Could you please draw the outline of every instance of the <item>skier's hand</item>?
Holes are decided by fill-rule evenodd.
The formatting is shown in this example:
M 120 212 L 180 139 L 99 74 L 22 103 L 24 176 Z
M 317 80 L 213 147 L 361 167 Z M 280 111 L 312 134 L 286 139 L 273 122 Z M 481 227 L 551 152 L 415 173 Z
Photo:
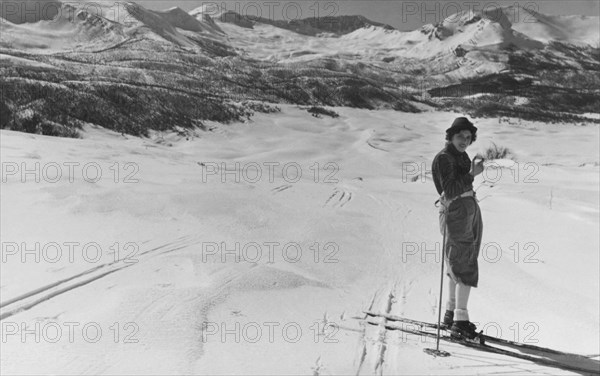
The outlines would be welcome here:
M 484 169 L 483 162 L 484 162 L 483 158 L 477 157 L 475 157 L 472 162 L 471 169 L 471 175 L 476 176 L 481 173 L 482 173 Z

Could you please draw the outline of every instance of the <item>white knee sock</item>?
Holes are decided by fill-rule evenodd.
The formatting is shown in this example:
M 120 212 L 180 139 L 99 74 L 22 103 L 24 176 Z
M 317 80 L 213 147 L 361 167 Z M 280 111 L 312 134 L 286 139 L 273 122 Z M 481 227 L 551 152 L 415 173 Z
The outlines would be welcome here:
M 454 311 L 456 307 L 456 292 L 455 294 L 456 287 L 456 283 L 453 279 L 448 277 L 448 285 L 447 291 L 448 297 L 446 305 L 446 310 L 449 310 Z

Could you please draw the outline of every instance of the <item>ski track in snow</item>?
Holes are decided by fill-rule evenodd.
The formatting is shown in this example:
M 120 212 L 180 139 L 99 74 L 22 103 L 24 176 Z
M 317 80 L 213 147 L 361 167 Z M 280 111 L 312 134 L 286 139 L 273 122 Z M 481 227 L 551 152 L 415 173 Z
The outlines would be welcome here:
M 401 369 L 405 370 L 399 356 L 404 346 L 411 342 L 418 343 L 418 347 L 436 349 L 436 339 L 404 333 L 398 330 L 392 331 L 387 329 L 386 325 L 395 323 L 383 316 L 371 317 L 364 313 L 353 318 L 360 320 L 360 325 L 363 331 L 360 340 L 358 354 L 358 363 L 356 375 L 381 375 L 393 373 L 393 370 Z M 459 344 L 452 344 L 442 341 L 440 347 L 451 351 L 452 357 L 466 360 L 473 364 L 469 366 L 452 366 L 459 374 L 471 367 L 481 370 L 486 368 L 486 374 L 496 374 L 533 373 L 543 375 L 569 375 L 576 371 L 566 370 L 556 366 L 540 365 L 527 361 L 500 355 L 487 353 L 480 350 L 470 350 Z M 398 287 L 397 281 L 392 286 L 388 284 L 375 292 L 370 304 L 366 307 L 365 312 L 378 312 L 388 315 L 405 317 L 402 307 L 407 301 L 412 281 L 408 283 L 402 283 L 400 305 L 396 299 Z M 596 374 L 591 371 L 599 363 L 590 359 L 599 357 L 595 354 L 586 356 L 559 352 L 551 349 L 546 349 L 548 354 L 554 353 L 567 356 L 563 362 L 575 361 L 574 366 L 590 369 L 589 375 Z M 430 355 L 426 355 L 425 359 L 434 359 Z M 411 329 L 411 324 L 406 324 Z
M 352 192 L 348 190 L 336 187 L 331 195 L 328 197 L 323 206 L 325 207 L 338 208 L 342 208 L 352 200 Z
M 292 185 L 290 184 L 284 184 L 286 185 L 279 186 L 271 189 L 271 190 L 273 193 L 274 194 L 280 193 L 288 189 L 292 188 Z
M 70 277 L 63 279 L 0 303 L 0 320 L 3 320 L 11 316 L 34 307 L 56 296 L 66 293 L 93 282 L 108 275 L 136 265 L 138 263 L 125 259 L 103 264 Z M 142 259 L 159 254 L 164 254 L 177 251 L 201 241 L 192 235 L 180 238 L 172 242 L 140 252 L 139 255 Z

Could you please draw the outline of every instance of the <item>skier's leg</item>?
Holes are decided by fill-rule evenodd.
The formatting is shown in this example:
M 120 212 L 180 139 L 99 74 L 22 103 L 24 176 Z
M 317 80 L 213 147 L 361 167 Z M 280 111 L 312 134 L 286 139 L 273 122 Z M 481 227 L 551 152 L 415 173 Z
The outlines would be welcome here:
M 448 288 L 447 297 L 448 297 L 446 306 L 446 310 L 453 311 L 455 310 L 456 306 L 456 282 L 450 277 L 448 277 L 448 285 L 447 283 Z
M 451 335 L 460 338 L 476 339 L 477 335 L 476 328 L 474 324 L 470 322 L 467 307 L 468 300 L 471 288 L 472 287 L 461 282 L 458 282 L 456 288 L 456 308 L 454 312 L 455 320 L 451 328 Z
M 482 217 L 480 207 L 476 202 L 476 211 L 473 223 L 474 245 L 476 252 L 476 259 L 479 254 L 482 241 L 483 225 Z
M 471 286 L 466 285 L 460 282 L 459 281 L 456 285 L 455 295 L 456 293 L 456 307 L 454 311 L 455 315 L 455 321 L 469 321 L 469 317 L 467 308 L 468 302 Z
M 449 244 L 447 252 L 447 256 L 450 264 L 449 272 L 454 276 L 456 280 L 473 287 L 477 287 L 478 279 L 478 269 L 477 260 L 478 252 L 477 240 L 473 231 L 477 208 L 474 200 L 465 198 L 454 201 L 450 209 L 447 219 Z

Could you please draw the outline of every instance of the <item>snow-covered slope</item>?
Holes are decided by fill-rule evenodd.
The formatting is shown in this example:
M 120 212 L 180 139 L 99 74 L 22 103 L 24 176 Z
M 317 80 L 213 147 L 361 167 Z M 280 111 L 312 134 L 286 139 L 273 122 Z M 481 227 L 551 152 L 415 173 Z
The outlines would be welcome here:
M 86 127 L 83 140 L 72 140 L 0 130 L 2 163 L 28 167 L 26 182 L 19 171 L 2 182 L 0 222 L 4 251 L 0 277 L 2 313 L 13 312 L 4 319 L 0 359 L 4 374 L 100 374 L 389 375 L 574 374 L 562 370 L 442 342 L 440 347 L 454 355 L 436 359 L 422 352 L 424 347 L 436 347 L 433 340 L 386 330 L 355 318 L 368 308 L 431 322 L 437 320 L 440 265 L 435 256 L 441 242 L 435 189 L 429 173 L 432 158 L 443 146 L 443 132 L 458 114 L 444 111 L 419 114 L 338 108 L 339 118 L 316 118 L 294 105 L 283 105 L 281 114 L 257 115 L 252 122 L 226 125 L 210 122 L 213 132 L 200 132 L 187 139 L 176 133 L 155 134 L 152 138 L 127 137 L 101 128 Z M 494 143 L 512 149 L 518 164 L 505 160 L 487 162 L 485 174 L 474 179 L 484 221 L 479 287 L 472 290 L 469 305 L 471 317 L 486 334 L 581 354 L 598 354 L 600 302 L 599 268 L 599 127 L 525 122 L 510 124 L 478 119 L 479 139 L 467 150 L 471 156 Z M 37 183 L 32 172 L 37 162 L 45 173 Z M 54 163 L 62 167 L 62 179 L 54 181 Z M 96 177 L 94 165 L 104 174 L 94 183 L 83 179 Z M 583 363 L 593 371 L 598 358 Z M 71 175 L 65 162 L 78 162 Z M 75 243 L 71 257 L 65 242 Z M 55 288 L 47 286 L 59 280 L 66 280 Z M 38 263 L 33 251 L 39 243 Z M 54 242 L 63 250 L 58 258 Z M 263 173 L 256 181 L 257 165 Z

